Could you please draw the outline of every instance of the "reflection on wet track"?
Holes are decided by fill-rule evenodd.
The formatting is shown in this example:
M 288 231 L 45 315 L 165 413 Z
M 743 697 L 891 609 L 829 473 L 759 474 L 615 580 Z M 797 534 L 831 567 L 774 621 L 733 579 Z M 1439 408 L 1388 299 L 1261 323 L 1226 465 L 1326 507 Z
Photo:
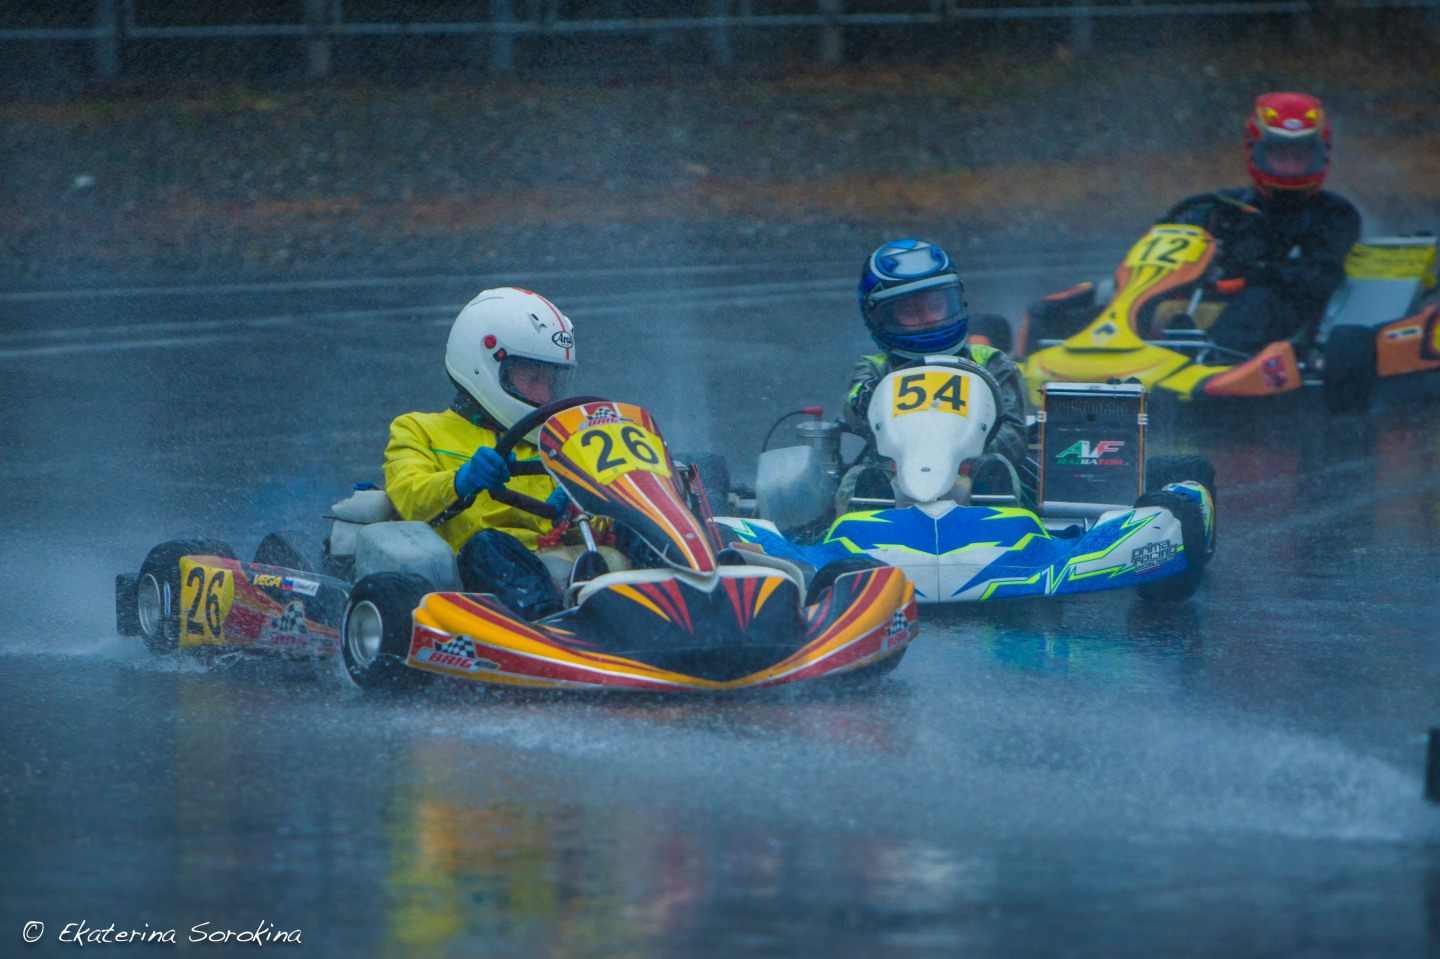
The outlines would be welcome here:
M 193 531 L 222 536 L 245 551 L 271 528 L 308 527 L 352 480 L 373 478 L 389 416 L 446 399 L 435 317 L 303 322 L 309 312 L 395 307 L 369 286 L 341 299 L 290 291 L 295 324 L 250 324 L 238 341 L 184 333 L 186 315 L 271 315 L 274 302 L 131 301 L 114 322 L 167 322 L 179 345 L 0 357 L 0 406 L 13 429 L 0 473 L 15 495 L 0 532 L 0 694 L 7 747 L 0 802 L 5 858 L 0 943 L 13 943 L 25 921 L 160 928 L 303 929 L 307 954 L 407 956 L 1422 955 L 1440 949 L 1440 812 L 1420 801 L 1421 734 L 1440 719 L 1435 572 L 1440 560 L 1440 408 L 1392 395 L 1371 417 L 1332 420 L 1304 401 L 1182 422 L 1156 436 L 1154 452 L 1204 452 L 1219 475 L 1219 553 L 1196 600 L 1152 607 L 1125 593 L 925 612 L 922 636 L 892 678 L 870 695 L 785 694 L 733 700 L 559 700 L 450 688 L 408 699 L 361 698 L 327 670 L 239 661 L 156 660 L 112 631 L 111 576 L 134 567 L 152 542 Z M 814 300 L 740 309 L 723 273 L 664 278 L 627 312 L 621 296 L 590 322 L 574 307 L 590 390 L 636 399 L 651 408 L 674 448 L 720 450 L 744 476 L 772 412 L 838 398 L 851 358 L 865 347 L 842 282 L 829 294 L 817 272 Z M 555 300 L 612 292 L 556 281 Z M 415 302 L 463 298 L 445 286 Z M 19 318 L 43 326 L 44 303 Z M 976 282 L 972 301 L 1002 294 Z M 62 952 L 52 936 L 35 954 Z

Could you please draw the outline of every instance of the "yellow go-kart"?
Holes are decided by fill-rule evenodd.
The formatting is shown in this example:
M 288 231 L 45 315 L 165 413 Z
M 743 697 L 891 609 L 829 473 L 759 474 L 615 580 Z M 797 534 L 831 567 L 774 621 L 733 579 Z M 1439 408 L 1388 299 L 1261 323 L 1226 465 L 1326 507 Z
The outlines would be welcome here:
M 1113 293 L 1106 299 L 1092 282 L 1047 297 L 1027 312 L 1017 336 L 1015 353 L 1037 406 L 1045 382 L 1139 381 L 1161 402 L 1274 396 L 1319 386 L 1331 411 L 1362 411 L 1370 405 L 1378 379 L 1440 369 L 1440 295 L 1436 283 L 1436 237 L 1422 236 L 1366 238 L 1354 246 L 1346 260 L 1346 279 L 1332 297 L 1315 339 L 1280 340 L 1248 354 L 1217 346 L 1206 333 L 1243 282 L 1217 279 L 1217 242 L 1204 228 L 1164 223 L 1151 228 L 1128 252 L 1115 272 Z

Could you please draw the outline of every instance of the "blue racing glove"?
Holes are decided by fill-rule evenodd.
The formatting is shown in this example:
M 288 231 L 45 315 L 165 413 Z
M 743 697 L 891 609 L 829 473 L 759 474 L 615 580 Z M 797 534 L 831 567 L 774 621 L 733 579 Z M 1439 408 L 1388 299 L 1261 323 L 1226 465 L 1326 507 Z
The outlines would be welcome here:
M 508 483 L 511 474 L 509 466 L 514 460 L 513 451 L 507 459 L 502 459 L 493 448 L 481 447 L 475 451 L 471 459 L 457 470 L 454 480 L 454 486 L 458 495 L 463 498 L 468 498 L 482 491 L 494 491 L 502 488 Z
M 569 507 L 571 500 L 569 496 L 563 488 L 557 485 L 556 489 L 549 495 L 545 501 L 546 505 L 552 508 L 555 512 L 555 517 L 557 521 L 562 518 Z

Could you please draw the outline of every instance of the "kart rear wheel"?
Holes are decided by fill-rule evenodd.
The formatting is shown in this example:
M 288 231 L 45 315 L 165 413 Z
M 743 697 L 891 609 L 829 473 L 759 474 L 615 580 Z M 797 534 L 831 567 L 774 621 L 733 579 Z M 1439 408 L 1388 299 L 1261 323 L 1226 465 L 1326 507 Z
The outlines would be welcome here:
M 409 652 L 413 628 L 413 612 L 432 587 L 422 578 L 408 573 L 382 572 L 364 577 L 356 584 L 349 597 L 341 625 L 341 654 L 347 673 L 361 690 L 414 688 L 431 679 L 431 674 L 406 666 L 405 660 Z
M 1008 321 L 1002 316 L 992 313 L 978 315 L 970 318 L 968 326 L 969 334 L 983 336 L 990 345 L 1007 354 L 1012 352 L 1014 345 L 1014 336 Z
M 1322 394 L 1327 410 L 1336 414 L 1366 412 L 1372 404 L 1375 385 L 1377 381 L 1375 331 L 1368 327 L 1357 325 L 1342 325 L 1331 330 L 1324 345 L 1324 363 L 1322 373 Z
M 157 655 L 176 651 L 179 646 L 179 600 L 181 589 L 179 562 L 186 555 L 207 555 L 236 559 L 233 549 L 224 542 L 206 539 L 167 541 L 152 548 L 141 565 L 135 586 L 135 616 L 139 631 L 148 649 Z
M 817 571 L 806 590 L 805 606 L 814 605 L 822 599 L 825 592 L 832 588 L 834 583 L 841 575 L 871 569 L 885 568 L 886 564 L 868 556 L 852 556 L 830 562 Z
M 270 533 L 261 541 L 255 553 L 253 563 L 303 572 L 314 573 L 323 572 L 324 558 L 323 549 L 307 534 L 293 530 L 283 530 Z
M 1184 572 L 1141 584 L 1136 588 L 1143 600 L 1159 602 L 1177 602 L 1190 598 L 1199 587 L 1207 560 L 1204 518 L 1200 505 L 1196 500 L 1180 493 L 1159 490 L 1143 494 L 1136 502 L 1136 507 L 1159 506 L 1169 510 L 1181 524 L 1182 545 L 1187 567 Z

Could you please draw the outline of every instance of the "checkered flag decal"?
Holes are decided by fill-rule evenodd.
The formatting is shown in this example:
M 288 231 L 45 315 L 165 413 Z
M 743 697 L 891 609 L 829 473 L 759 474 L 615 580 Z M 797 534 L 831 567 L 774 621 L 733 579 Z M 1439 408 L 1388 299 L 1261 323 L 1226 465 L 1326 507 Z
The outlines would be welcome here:
M 453 655 L 473 659 L 477 658 L 477 652 L 473 642 L 468 636 L 454 636 L 436 646 L 439 651 Z
M 288 605 L 283 614 L 274 621 L 274 627 L 279 631 L 289 633 L 297 633 L 303 631 L 304 619 L 304 608 L 302 603 L 293 602 Z

